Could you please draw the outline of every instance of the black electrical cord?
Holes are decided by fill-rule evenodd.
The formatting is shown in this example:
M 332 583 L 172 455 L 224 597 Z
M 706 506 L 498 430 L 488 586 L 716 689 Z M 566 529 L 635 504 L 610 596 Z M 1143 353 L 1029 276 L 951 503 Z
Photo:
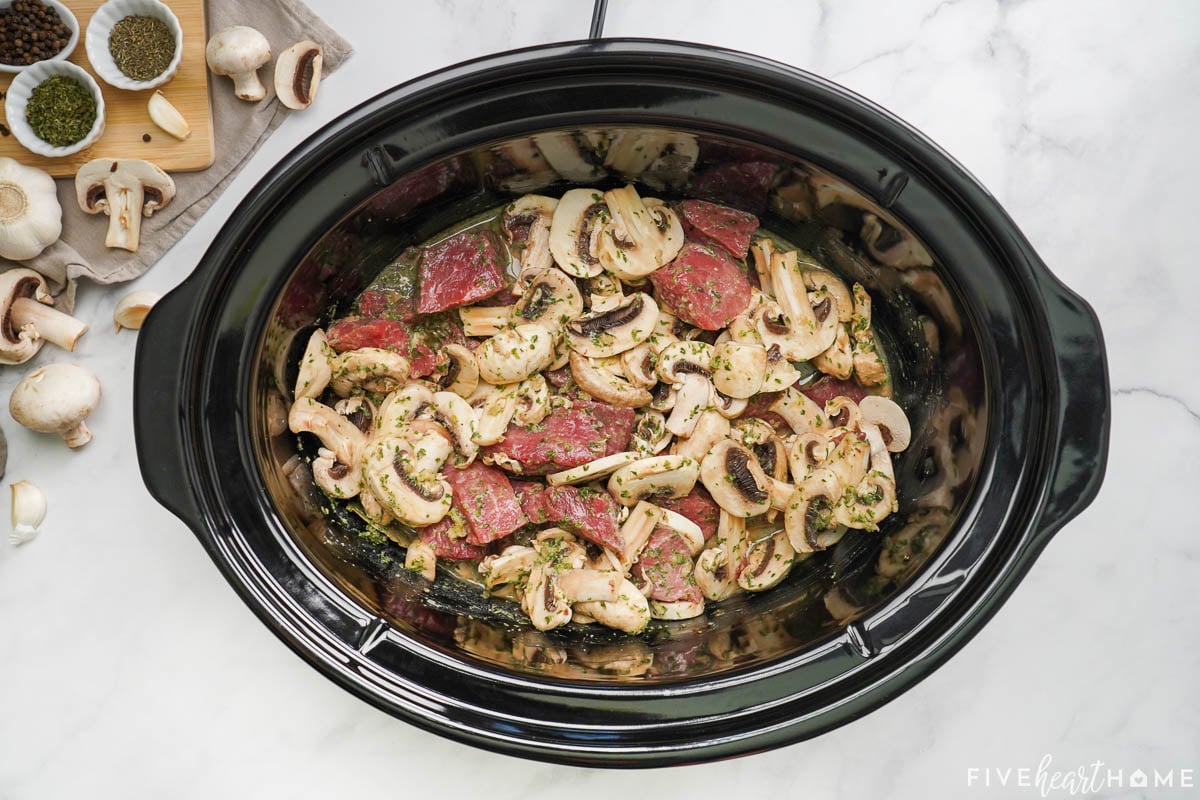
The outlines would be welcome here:
M 603 35 L 603 30 L 604 26 L 608 0 L 594 0 L 594 5 L 589 34 L 589 38 L 593 40 L 600 39 Z

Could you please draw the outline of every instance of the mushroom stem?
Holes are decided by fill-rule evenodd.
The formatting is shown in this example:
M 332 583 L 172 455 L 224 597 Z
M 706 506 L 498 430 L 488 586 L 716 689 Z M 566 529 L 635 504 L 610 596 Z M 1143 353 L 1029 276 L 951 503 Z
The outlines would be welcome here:
M 234 84 L 235 95 L 242 100 L 257 101 L 265 97 L 265 88 L 255 71 L 230 74 Z
M 132 252 L 137 252 L 140 236 L 140 229 L 143 212 L 144 194 L 143 187 L 139 186 L 111 186 L 106 194 L 109 207 L 109 224 L 105 242 L 106 247 L 125 249 Z
M 22 297 L 13 301 L 10 312 L 13 327 L 19 331 L 27 326 L 32 326 L 39 338 L 46 340 L 68 351 L 72 351 L 77 341 L 89 328 L 86 324 L 45 304 L 31 298 Z
M 81 447 L 85 445 L 91 441 L 92 435 L 85 422 L 81 420 L 74 426 L 65 430 L 61 431 L 61 436 L 68 447 L 73 449 Z

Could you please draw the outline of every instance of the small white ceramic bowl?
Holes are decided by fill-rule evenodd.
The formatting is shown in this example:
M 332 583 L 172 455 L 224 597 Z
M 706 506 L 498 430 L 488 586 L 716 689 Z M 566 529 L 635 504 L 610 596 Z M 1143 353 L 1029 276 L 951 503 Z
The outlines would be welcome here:
M 54 61 L 64 61 L 72 54 L 78 43 L 80 35 L 80 27 L 77 19 L 70 9 L 57 0 L 40 0 L 46 5 L 52 7 L 70 30 L 70 37 L 65 47 L 57 54 L 36 64 Z M 0 63 L 0 73 L 19 73 L 31 68 L 35 64 L 27 65 L 12 65 Z M 0 9 L 6 8 L 12 5 L 13 0 L 0 0 Z
M 105 105 L 102 93 L 97 83 L 85 70 L 71 62 L 49 60 L 31 65 L 15 77 L 8 91 L 4 102 L 7 125 L 20 143 L 33 153 L 51 158 L 63 157 L 80 151 L 96 142 L 103 133 L 105 126 Z M 38 137 L 30 126 L 26 118 L 26 107 L 33 90 L 45 80 L 56 75 L 64 75 L 77 81 L 90 90 L 96 103 L 96 119 L 89 133 L 78 142 L 65 146 L 53 146 Z
M 175 75 L 182 57 L 183 35 L 180 23 L 170 8 L 158 0 L 110 0 L 97 9 L 90 20 L 86 33 L 85 48 L 91 66 L 102 80 L 115 88 L 136 91 L 156 88 L 166 83 Z M 109 37 L 114 26 L 127 16 L 148 16 L 155 17 L 164 22 L 172 32 L 175 42 L 175 50 L 173 58 L 165 71 L 151 80 L 137 81 L 124 74 L 115 63 L 109 48 Z

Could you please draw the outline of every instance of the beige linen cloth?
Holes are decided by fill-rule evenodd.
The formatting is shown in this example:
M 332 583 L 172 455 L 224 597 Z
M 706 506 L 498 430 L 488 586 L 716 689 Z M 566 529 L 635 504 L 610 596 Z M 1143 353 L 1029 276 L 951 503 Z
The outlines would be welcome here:
M 268 91 L 266 99 L 255 104 L 236 99 L 229 78 L 210 76 L 215 138 L 215 161 L 205 171 L 173 174 L 178 193 L 170 205 L 143 222 L 140 247 L 136 253 L 103 247 L 106 220 L 82 213 L 76 198 L 73 179 L 58 179 L 58 197 L 63 209 L 63 237 L 39 256 L 23 264 L 44 274 L 57 297 L 56 306 L 68 312 L 73 308 L 75 279 L 82 277 L 106 284 L 130 280 L 144 273 L 191 228 L 228 185 L 244 163 L 290 112 L 273 95 L 273 61 L 258 72 Z M 328 76 L 352 53 L 351 46 L 299 0 L 209 0 L 207 10 L 209 34 L 231 25 L 248 25 L 261 31 L 270 42 L 273 55 L 303 38 L 318 42 L 323 48 L 323 75 Z M 14 265 L 0 262 L 0 271 Z

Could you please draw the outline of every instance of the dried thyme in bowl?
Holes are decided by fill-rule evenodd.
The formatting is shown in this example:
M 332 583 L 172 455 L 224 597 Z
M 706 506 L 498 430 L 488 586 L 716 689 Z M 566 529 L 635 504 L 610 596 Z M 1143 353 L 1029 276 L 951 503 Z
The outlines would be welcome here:
M 67 146 L 82 140 L 91 130 L 97 118 L 96 101 L 88 87 L 65 75 L 56 75 L 46 79 L 33 89 L 26 106 L 26 118 L 33 132 L 42 140 L 53 146 Z
M 123 18 L 114 25 L 109 37 L 109 50 L 117 67 L 129 78 L 139 81 L 151 80 L 162 74 L 169 66 L 175 54 L 176 44 L 175 38 L 169 26 L 155 16 L 135 15 Z

